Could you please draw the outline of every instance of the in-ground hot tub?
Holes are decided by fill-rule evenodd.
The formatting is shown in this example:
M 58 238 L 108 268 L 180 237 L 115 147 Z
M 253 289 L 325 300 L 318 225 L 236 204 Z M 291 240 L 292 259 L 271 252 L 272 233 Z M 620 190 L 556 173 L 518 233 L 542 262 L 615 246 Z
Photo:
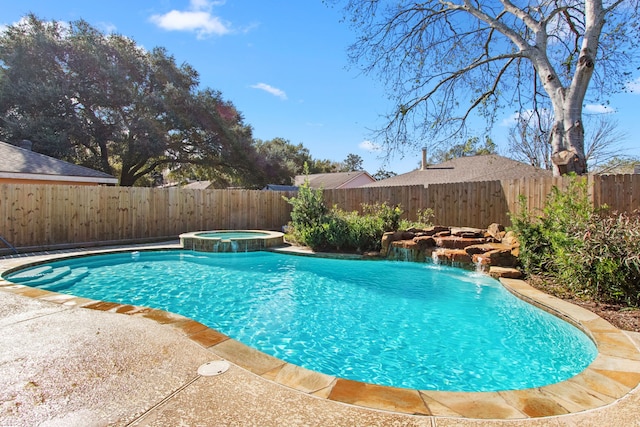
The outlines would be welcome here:
M 257 251 L 272 247 L 279 246 L 284 244 L 284 234 L 280 232 L 259 230 L 217 230 L 213 231 L 203 231 L 186 233 L 179 235 L 183 248 L 203 252 L 242 252 Z

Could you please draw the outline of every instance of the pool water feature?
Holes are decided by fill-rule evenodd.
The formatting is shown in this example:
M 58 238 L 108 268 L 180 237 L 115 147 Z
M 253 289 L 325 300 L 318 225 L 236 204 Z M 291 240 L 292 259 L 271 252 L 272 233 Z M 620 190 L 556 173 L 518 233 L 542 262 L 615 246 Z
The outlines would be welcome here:
M 377 384 L 424 390 L 473 391 L 513 390 L 536 387 L 563 381 L 579 373 L 593 361 L 597 352 L 594 343 L 575 327 L 515 297 L 493 279 L 476 273 L 437 265 L 381 261 L 360 261 L 303 257 L 264 252 L 229 254 L 210 254 L 187 251 L 154 251 L 103 255 L 63 260 L 16 272 L 6 278 L 29 286 L 36 280 L 39 287 L 89 298 L 158 308 L 190 317 L 235 339 L 285 361 L 334 376 Z
M 179 236 L 183 248 L 204 252 L 244 252 L 257 251 L 278 246 L 283 245 L 284 241 L 284 234 L 280 232 L 256 230 L 219 230 L 215 231 L 205 231 L 185 233 Z

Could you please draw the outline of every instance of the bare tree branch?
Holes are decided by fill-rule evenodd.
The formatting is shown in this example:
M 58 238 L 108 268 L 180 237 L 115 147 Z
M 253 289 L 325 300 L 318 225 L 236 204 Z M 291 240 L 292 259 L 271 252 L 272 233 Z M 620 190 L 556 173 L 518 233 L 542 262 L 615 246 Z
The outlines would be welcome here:
M 387 117 L 388 123 L 379 130 L 384 145 L 391 151 L 405 147 L 439 143 L 459 136 L 463 138 L 469 121 L 479 115 L 491 127 L 500 107 L 516 105 L 520 111 L 550 107 L 554 115 L 553 129 L 550 133 L 556 173 L 586 171 L 582 107 L 589 93 L 611 93 L 613 88 L 620 87 L 633 69 L 631 60 L 637 52 L 637 34 L 631 25 L 624 24 L 638 19 L 638 0 L 615 0 L 604 8 L 602 0 L 535 0 L 525 3 L 508 0 L 429 0 L 418 2 L 407 0 L 331 0 L 336 3 L 344 3 L 346 14 L 361 36 L 350 50 L 350 58 L 367 72 L 377 72 L 388 85 L 390 98 L 396 106 Z

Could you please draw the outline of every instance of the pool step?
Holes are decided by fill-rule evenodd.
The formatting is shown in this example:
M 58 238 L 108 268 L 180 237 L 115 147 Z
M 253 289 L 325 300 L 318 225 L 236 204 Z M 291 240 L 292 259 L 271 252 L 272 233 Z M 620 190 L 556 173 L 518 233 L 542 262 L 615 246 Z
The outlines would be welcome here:
M 46 285 L 40 286 L 40 288 L 54 292 L 58 292 L 69 288 L 74 285 L 88 275 L 89 275 L 89 269 L 86 267 L 80 267 L 74 269 L 67 275 L 62 279 Z
M 58 280 L 70 274 L 72 270 L 68 267 L 63 267 L 54 268 L 48 272 L 43 274 L 35 279 L 21 282 L 29 286 L 40 286 L 48 284 Z
M 21 283 L 36 279 L 42 277 L 53 270 L 52 266 L 42 266 L 29 269 L 25 271 L 9 276 L 8 280 L 14 283 Z

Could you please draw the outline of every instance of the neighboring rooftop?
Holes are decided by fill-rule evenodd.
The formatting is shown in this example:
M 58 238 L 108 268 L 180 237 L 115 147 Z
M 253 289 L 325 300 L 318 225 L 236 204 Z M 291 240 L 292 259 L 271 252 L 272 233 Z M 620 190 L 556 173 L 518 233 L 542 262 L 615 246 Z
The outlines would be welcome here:
M 299 186 L 289 185 L 269 184 L 263 188 L 263 190 L 278 191 L 298 191 Z
M 542 169 L 498 155 L 485 155 L 460 157 L 435 165 L 364 185 L 363 187 L 376 187 L 422 185 L 464 182 L 505 180 L 522 178 L 547 177 L 552 175 L 551 171 Z
M 34 152 L 27 148 L 23 148 L 0 141 L 0 182 L 41 182 L 79 184 L 117 184 L 118 180 L 113 176 L 100 171 L 77 165 Z M 25 140 L 25 146 L 29 146 Z
M 343 172 L 318 174 L 300 175 L 296 176 L 294 184 L 296 186 L 301 186 L 307 179 L 309 182 L 309 186 L 312 188 L 335 189 L 354 188 L 364 186 L 368 184 L 377 182 L 374 178 L 365 171 L 354 171 L 352 172 Z
M 199 190 L 210 189 L 214 188 L 213 184 L 210 180 L 207 180 L 203 181 L 197 181 L 191 182 L 182 186 L 182 188 L 189 189 L 194 189 Z

